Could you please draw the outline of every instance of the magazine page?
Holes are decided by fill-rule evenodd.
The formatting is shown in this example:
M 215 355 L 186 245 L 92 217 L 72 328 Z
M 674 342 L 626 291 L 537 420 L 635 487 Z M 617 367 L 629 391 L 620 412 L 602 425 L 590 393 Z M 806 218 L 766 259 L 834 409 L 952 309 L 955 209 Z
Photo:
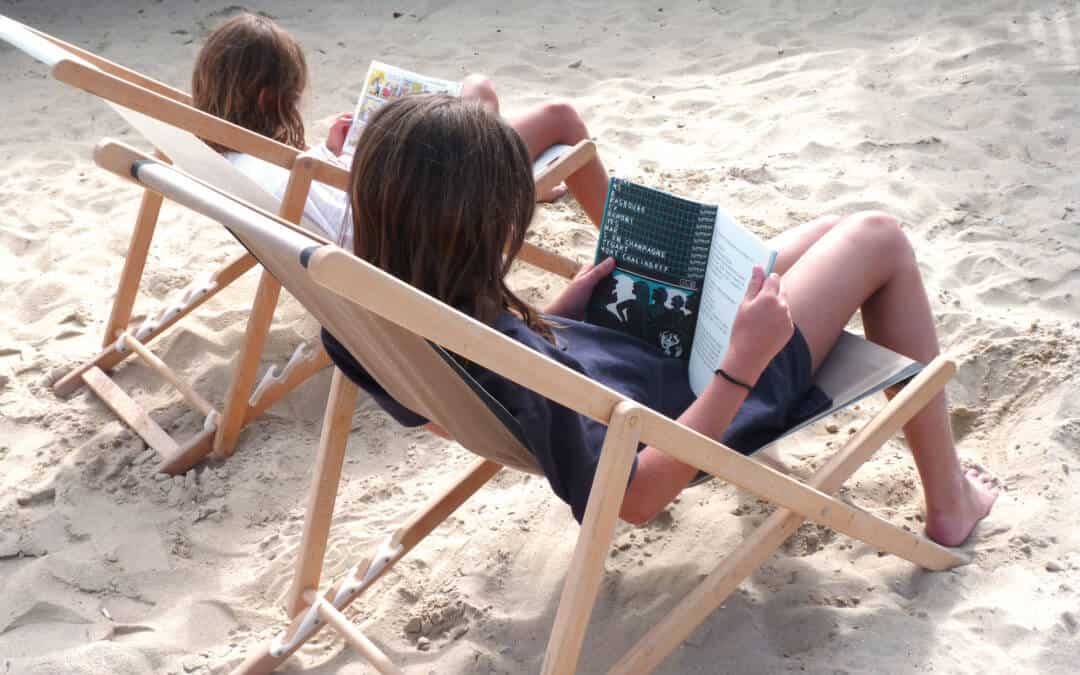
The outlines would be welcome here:
M 614 257 L 617 264 L 613 274 L 598 283 L 587 308 L 586 320 L 591 323 L 627 332 L 652 344 L 671 357 L 689 359 L 717 211 L 716 207 L 696 202 L 619 179 L 611 179 L 595 261 Z
M 422 75 L 377 61 L 372 61 L 364 81 L 363 91 L 354 110 L 353 120 L 344 145 L 343 154 L 353 154 L 363 127 L 373 112 L 390 101 L 403 96 L 422 93 L 443 93 L 457 96 L 461 95 L 462 83 Z
M 751 232 L 740 226 L 717 208 L 715 223 L 704 282 L 697 332 L 689 365 L 690 385 L 695 394 L 700 395 L 714 375 L 727 349 L 735 316 L 745 294 L 755 266 L 761 266 L 767 274 L 771 273 L 777 255 L 767 244 Z

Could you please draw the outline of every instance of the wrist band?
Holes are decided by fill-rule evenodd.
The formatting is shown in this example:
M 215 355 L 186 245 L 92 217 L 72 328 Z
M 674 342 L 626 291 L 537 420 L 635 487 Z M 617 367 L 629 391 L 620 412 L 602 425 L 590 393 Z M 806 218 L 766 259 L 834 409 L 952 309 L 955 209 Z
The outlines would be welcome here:
M 737 379 L 730 375 L 721 368 L 718 368 L 714 374 L 720 376 L 732 384 L 742 388 L 749 392 L 754 388 L 750 385 L 742 381 Z

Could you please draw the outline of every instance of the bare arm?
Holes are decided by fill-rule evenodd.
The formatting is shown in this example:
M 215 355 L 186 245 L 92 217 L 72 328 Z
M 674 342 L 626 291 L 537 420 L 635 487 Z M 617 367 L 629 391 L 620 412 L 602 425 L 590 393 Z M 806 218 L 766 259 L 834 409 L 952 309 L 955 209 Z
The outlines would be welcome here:
M 787 304 L 780 288 L 780 278 L 776 273 L 765 279 L 761 268 L 755 268 L 746 296 L 738 312 L 728 349 L 719 367 L 736 379 L 753 386 L 771 360 L 790 338 L 794 329 Z M 687 485 L 697 472 L 694 467 L 683 463 L 650 446 L 639 453 L 637 470 L 627 489 L 620 512 L 621 519 L 634 524 L 644 524 L 661 512 Z M 720 440 L 748 395 L 746 390 L 716 375 L 704 391 L 677 420 L 684 425 L 716 440 Z
M 685 464 L 650 446 L 639 452 L 637 469 L 633 479 L 628 486 L 620 513 L 621 519 L 634 524 L 643 524 L 659 514 L 687 485 L 698 471 L 695 467 Z M 720 377 L 714 377 L 704 392 L 678 419 L 680 423 L 715 439 L 721 438 L 747 396 L 747 391 Z

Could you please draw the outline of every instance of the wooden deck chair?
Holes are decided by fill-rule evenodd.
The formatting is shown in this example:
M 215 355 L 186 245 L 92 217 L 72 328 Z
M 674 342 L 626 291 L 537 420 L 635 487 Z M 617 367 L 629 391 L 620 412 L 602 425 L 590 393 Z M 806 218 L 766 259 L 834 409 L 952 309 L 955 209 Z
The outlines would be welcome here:
M 147 345 L 256 264 L 246 253 L 181 293 L 177 299 L 135 326 L 130 322 L 163 198 L 152 190 L 144 192 L 103 340 L 103 351 L 55 382 L 54 389 L 59 396 L 69 396 L 85 384 L 161 456 L 159 471 L 182 473 L 213 450 L 227 456 L 234 450 L 242 428 L 310 376 L 330 364 L 319 340 L 302 342 L 282 369 L 272 365 L 256 385 L 263 349 L 280 293 L 280 285 L 267 273 L 261 277 L 223 407 L 220 412 L 149 351 Z M 1 15 L 0 38 L 48 66 L 54 78 L 104 99 L 157 149 L 160 155 L 240 198 L 295 223 L 300 223 L 312 180 L 345 190 L 348 171 L 195 109 L 189 95 Z M 175 440 L 150 418 L 149 414 L 116 385 L 107 372 L 132 355 L 137 355 L 178 389 L 187 401 L 206 416 L 203 429 L 184 441 Z M 281 203 L 198 139 L 202 138 L 256 157 L 291 171 L 289 186 Z M 537 193 L 545 193 L 594 157 L 596 147 L 588 140 L 573 147 L 545 153 L 538 161 Z M 575 263 L 530 245 L 522 259 L 567 276 L 577 268 Z
M 958 554 L 829 495 L 943 388 L 956 369 L 946 357 L 935 359 L 890 400 L 887 405 L 805 484 L 673 421 L 533 351 L 338 248 L 245 205 L 160 162 L 116 142 L 103 142 L 94 153 L 99 165 L 222 223 L 361 363 L 396 400 L 447 430 L 458 442 L 481 457 L 458 481 L 387 536 L 382 544 L 324 592 L 317 591 L 357 389 L 335 369 L 331 402 L 326 411 L 296 572 L 288 597 L 289 625 L 240 665 L 237 674 L 271 672 L 327 623 L 382 673 L 400 672 L 341 612 L 504 466 L 537 473 L 537 467 L 515 420 L 469 377 L 451 354 L 458 355 L 608 426 L 599 464 L 545 654 L 543 673 L 575 672 L 638 442 L 647 443 L 776 505 L 778 509 L 613 668 L 616 673 L 648 673 L 733 591 L 737 584 L 767 559 L 804 520 L 813 521 L 932 570 L 945 569 L 965 562 Z M 858 341 L 856 361 L 881 349 Z

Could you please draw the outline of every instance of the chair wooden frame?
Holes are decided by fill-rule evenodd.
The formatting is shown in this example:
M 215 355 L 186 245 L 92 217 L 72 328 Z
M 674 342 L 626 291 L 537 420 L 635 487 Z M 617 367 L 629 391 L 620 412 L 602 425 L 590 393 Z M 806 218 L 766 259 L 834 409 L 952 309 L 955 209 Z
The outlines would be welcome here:
M 250 254 L 239 255 L 212 275 L 206 284 L 186 290 L 180 300 L 133 326 L 131 319 L 163 200 L 158 193 L 144 190 L 102 342 L 102 351 L 55 381 L 55 394 L 66 398 L 85 385 L 160 455 L 159 471 L 182 474 L 213 451 L 227 457 L 234 451 L 242 429 L 296 387 L 331 363 L 317 339 L 302 343 L 279 374 L 274 366 L 256 388 L 258 370 L 280 294 L 280 285 L 269 274 L 262 273 L 247 322 L 244 340 L 235 361 L 223 407 L 219 412 L 145 347 L 256 264 Z M 242 153 L 252 155 L 290 171 L 290 178 L 277 216 L 299 224 L 313 180 L 344 190 L 348 187 L 348 170 L 195 109 L 189 95 L 24 24 L 13 23 L 60 49 L 63 55 L 51 65 L 51 75 L 57 80 L 117 105 L 137 112 Z M 183 442 L 171 437 L 107 373 L 130 356 L 137 356 L 178 390 L 189 403 L 206 416 L 203 428 Z M 536 178 L 537 195 L 545 193 L 597 156 L 594 143 L 584 140 L 549 165 Z M 565 275 L 576 271 L 577 263 L 530 244 L 521 259 Z M 168 159 L 159 149 L 159 158 Z
M 955 372 L 954 362 L 939 356 L 898 393 L 805 484 L 634 402 L 441 303 L 337 247 L 314 242 L 304 246 L 300 264 L 313 283 L 439 346 L 608 426 L 600 461 L 545 654 L 543 673 L 575 673 L 637 444 L 642 441 L 776 505 L 778 509 L 613 667 L 612 673 L 649 673 L 806 519 L 830 528 L 928 569 L 941 570 L 966 562 L 961 555 L 830 495 L 942 389 Z M 383 673 L 397 672 L 394 665 L 340 613 L 502 468 L 490 460 L 477 461 L 453 484 L 407 520 L 374 551 L 320 595 L 317 590 L 357 389 L 335 368 L 330 405 L 326 410 L 296 573 L 289 594 L 290 623 L 273 641 L 260 647 L 233 672 L 245 675 L 272 671 L 328 622 L 340 631 L 347 642 Z M 196 193 L 169 177 L 180 172 L 141 169 L 132 173 L 133 163 L 146 157 L 118 143 L 103 143 L 94 158 L 102 166 L 225 223 L 235 234 L 250 226 L 208 207 Z

